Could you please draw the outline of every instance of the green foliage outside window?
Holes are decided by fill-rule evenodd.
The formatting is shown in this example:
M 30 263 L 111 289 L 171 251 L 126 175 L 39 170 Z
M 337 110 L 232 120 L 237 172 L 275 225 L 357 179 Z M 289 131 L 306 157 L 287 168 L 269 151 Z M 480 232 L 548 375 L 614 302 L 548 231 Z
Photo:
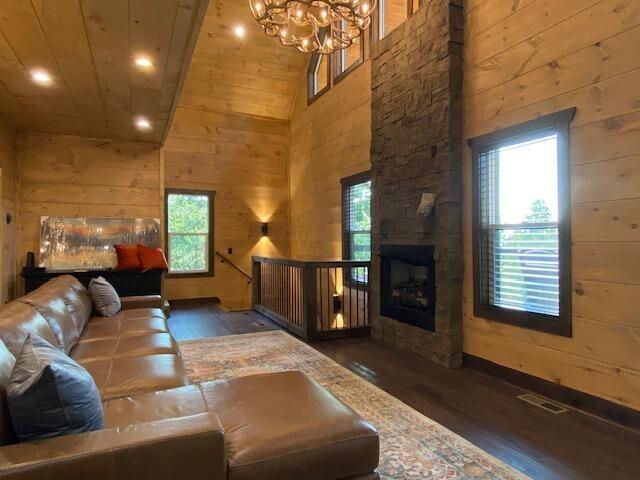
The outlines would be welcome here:
M 371 182 L 368 181 L 363 183 L 351 186 L 349 190 L 349 230 L 348 234 L 349 248 L 352 260 L 365 261 L 369 261 L 371 257 Z M 359 282 L 367 282 L 367 269 L 363 268 L 354 268 L 351 273 L 352 278 Z
M 351 246 L 351 253 L 352 259 L 366 261 L 370 260 L 371 252 L 371 238 L 370 234 L 371 228 L 371 181 L 350 187 L 350 209 L 351 213 L 350 218 Z
M 209 197 L 204 195 L 186 194 L 169 194 L 167 204 L 168 212 L 169 252 L 170 272 L 202 272 L 208 270 L 209 216 Z

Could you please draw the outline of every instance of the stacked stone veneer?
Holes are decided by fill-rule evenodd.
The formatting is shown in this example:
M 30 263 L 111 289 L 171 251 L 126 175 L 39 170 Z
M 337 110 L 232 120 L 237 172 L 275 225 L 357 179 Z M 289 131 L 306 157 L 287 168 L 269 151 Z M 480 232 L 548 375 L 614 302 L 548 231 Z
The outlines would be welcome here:
M 462 359 L 462 288 L 463 274 L 462 213 L 462 16 L 461 0 L 428 0 L 413 16 L 372 48 L 372 143 L 371 152 L 372 174 L 372 334 L 389 342 L 408 349 L 446 366 L 459 366 Z M 435 245 L 436 285 L 436 332 L 420 329 L 380 315 L 380 268 L 379 253 L 381 244 Z M 437 193 L 435 212 L 429 218 L 415 213 L 423 192 Z

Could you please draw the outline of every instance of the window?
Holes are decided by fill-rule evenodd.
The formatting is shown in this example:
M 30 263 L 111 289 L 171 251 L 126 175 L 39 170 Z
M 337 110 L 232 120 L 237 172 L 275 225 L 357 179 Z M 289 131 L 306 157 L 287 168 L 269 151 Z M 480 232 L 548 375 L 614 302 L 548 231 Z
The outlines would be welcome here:
M 570 109 L 469 141 L 473 149 L 474 215 L 474 308 L 477 316 L 562 335 L 571 335 L 570 185 L 569 180 L 569 123 L 576 109 Z
M 166 189 L 165 194 L 165 222 L 169 275 L 213 275 L 212 255 L 213 251 L 213 204 L 214 192 L 210 191 L 184 190 L 176 190 Z
M 420 7 L 424 4 L 424 0 L 379 0 L 374 22 L 375 34 L 375 39 L 382 39 L 398 27 Z
M 334 73 L 334 81 L 338 82 L 359 65 L 363 63 L 364 59 L 364 32 L 353 40 L 353 44 L 349 47 L 344 49 L 336 50 L 333 55 Z
M 308 103 L 312 102 L 322 94 L 329 89 L 329 55 L 322 55 L 314 52 L 311 56 L 307 72 L 307 89 Z
M 364 172 L 353 176 L 342 179 L 343 202 L 342 206 L 343 216 L 343 259 L 350 260 L 370 261 L 371 257 L 371 181 L 369 172 Z M 363 283 L 367 282 L 366 269 L 354 268 L 350 276 L 353 280 Z

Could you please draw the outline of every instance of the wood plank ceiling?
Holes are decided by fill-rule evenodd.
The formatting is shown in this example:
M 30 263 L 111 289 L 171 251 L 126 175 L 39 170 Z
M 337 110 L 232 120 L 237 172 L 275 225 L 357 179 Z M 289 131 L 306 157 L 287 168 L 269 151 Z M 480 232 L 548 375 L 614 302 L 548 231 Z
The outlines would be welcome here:
M 227 113 L 233 113 L 286 120 L 290 117 L 294 99 L 309 57 L 290 47 L 283 47 L 277 39 L 266 36 L 253 18 L 247 0 L 220 0 L 210 2 L 179 102 L 180 106 Z M 244 38 L 238 38 L 233 31 L 239 25 L 244 27 L 245 33 Z
M 96 137 L 108 139 L 145 141 L 158 144 L 162 142 L 167 131 L 180 89 L 209 0 L 0 0 L 0 114 L 18 129 Z M 30 77 L 34 69 L 44 69 L 52 75 L 53 81 L 49 86 L 37 86 Z M 143 114 L 152 124 L 152 131 L 141 132 L 134 129 L 134 119 Z M 153 62 L 153 68 L 143 71 L 132 62 L 138 55 L 148 56 Z

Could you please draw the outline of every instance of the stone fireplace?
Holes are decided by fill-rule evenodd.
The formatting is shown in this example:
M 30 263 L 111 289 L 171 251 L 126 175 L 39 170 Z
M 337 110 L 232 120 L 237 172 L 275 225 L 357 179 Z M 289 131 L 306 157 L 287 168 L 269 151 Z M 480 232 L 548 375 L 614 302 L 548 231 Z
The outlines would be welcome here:
M 462 17 L 461 2 L 453 0 L 428 0 L 414 15 L 374 46 L 372 52 L 372 142 L 371 153 L 372 173 L 372 335 L 415 352 L 445 366 L 459 366 L 462 360 L 462 283 L 463 279 L 462 218 L 462 120 Z M 434 209 L 426 214 L 418 209 L 424 193 L 435 194 Z

